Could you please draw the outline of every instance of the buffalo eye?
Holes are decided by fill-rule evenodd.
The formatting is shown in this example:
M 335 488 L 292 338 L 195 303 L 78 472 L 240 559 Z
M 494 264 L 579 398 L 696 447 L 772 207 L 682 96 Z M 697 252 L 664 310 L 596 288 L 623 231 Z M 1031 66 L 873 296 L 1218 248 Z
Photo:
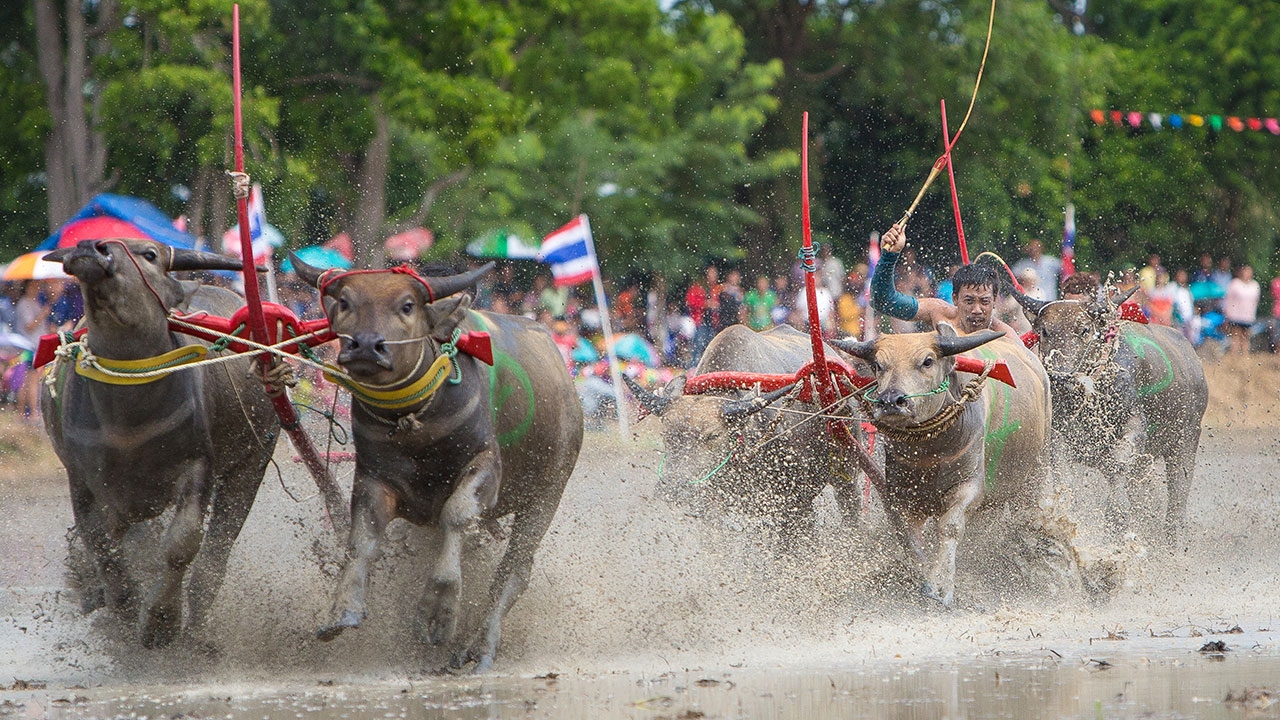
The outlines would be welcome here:
M 927 356 L 929 357 L 924 358 L 921 364 L 923 368 L 929 369 L 933 367 L 936 361 L 932 356 Z
M 350 306 L 348 302 L 345 298 L 340 298 L 337 304 L 340 311 L 345 311 L 349 310 Z
M 414 303 L 411 301 L 405 301 L 401 308 L 401 312 L 405 315 L 410 315 L 413 311 L 414 307 Z
M 149 262 L 155 262 L 158 256 L 158 255 L 154 249 L 147 249 L 141 253 L 142 257 Z

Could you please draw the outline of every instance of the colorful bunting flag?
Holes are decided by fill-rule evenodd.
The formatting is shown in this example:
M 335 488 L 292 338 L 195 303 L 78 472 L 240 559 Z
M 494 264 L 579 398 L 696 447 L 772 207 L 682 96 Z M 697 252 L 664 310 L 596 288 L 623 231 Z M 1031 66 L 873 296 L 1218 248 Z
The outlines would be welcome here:
M 1105 126 L 1109 123 L 1117 127 L 1137 129 L 1143 127 L 1144 123 L 1156 131 L 1161 131 L 1167 127 L 1174 130 L 1181 130 L 1188 126 L 1198 128 L 1206 126 L 1216 132 L 1221 132 L 1225 127 L 1237 132 L 1251 131 L 1256 132 L 1266 131 L 1273 135 L 1280 135 L 1280 119 L 1273 117 L 1269 118 L 1211 115 L 1148 112 L 1092 109 L 1088 111 L 1088 118 L 1097 126 Z

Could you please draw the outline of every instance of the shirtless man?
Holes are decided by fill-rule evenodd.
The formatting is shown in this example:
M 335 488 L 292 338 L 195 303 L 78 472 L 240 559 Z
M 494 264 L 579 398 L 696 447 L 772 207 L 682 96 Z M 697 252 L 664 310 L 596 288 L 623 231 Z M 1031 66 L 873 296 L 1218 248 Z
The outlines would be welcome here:
M 881 236 L 881 257 L 875 269 L 871 282 L 871 305 L 878 311 L 902 320 L 926 322 L 933 327 L 940 322 L 948 322 L 965 334 L 987 329 L 998 329 L 1021 344 L 1021 340 L 1014 329 L 994 316 L 999 279 L 994 268 L 983 264 L 962 265 L 953 276 L 952 303 L 936 298 L 914 298 L 897 291 L 894 282 L 895 268 L 899 255 L 907 243 L 904 227 L 895 225 Z

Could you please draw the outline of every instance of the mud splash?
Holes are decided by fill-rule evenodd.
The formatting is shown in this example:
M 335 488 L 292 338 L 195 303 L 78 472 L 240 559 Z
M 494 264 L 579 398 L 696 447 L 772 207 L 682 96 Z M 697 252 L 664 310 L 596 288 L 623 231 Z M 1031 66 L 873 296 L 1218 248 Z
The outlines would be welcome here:
M 1015 715 L 1124 716 L 1153 710 L 1177 715 L 1226 716 L 1225 691 L 1272 683 L 1280 672 L 1275 613 L 1280 564 L 1272 549 L 1280 502 L 1272 486 L 1278 450 L 1274 426 L 1252 423 L 1220 403 L 1206 426 L 1192 499 L 1189 542 L 1167 551 L 1154 546 L 1147 534 L 1159 508 L 1136 513 L 1132 527 L 1113 532 L 1104 522 L 1107 477 L 1077 472 L 1054 505 L 1070 523 L 1081 558 L 1110 578 L 1103 603 L 1044 589 L 1009 590 L 1006 559 L 970 552 L 961 557 L 957 609 L 947 612 L 917 597 L 897 546 L 873 509 L 852 532 L 827 522 L 810 542 L 780 552 L 769 536 L 734 518 L 692 518 L 655 498 L 660 445 L 644 424 L 633 441 L 592 433 L 553 526 L 536 558 L 533 583 L 509 616 L 496 676 L 479 680 L 435 676 L 447 653 L 415 647 L 409 639 L 413 606 L 427 572 L 432 543 L 417 529 L 397 522 L 371 575 L 370 617 L 363 627 L 325 645 L 313 633 L 325 617 L 339 553 L 306 475 L 281 448 L 282 483 L 271 470 L 236 550 L 209 625 L 181 646 L 151 653 L 137 650 L 109 613 L 81 616 L 62 572 L 70 514 L 62 479 L 49 473 L 0 476 L 6 509 L 0 532 L 0 687 L 0 714 L 82 716 L 212 714 L 283 717 L 317 706 L 336 717 L 526 716 L 589 717 L 795 717 Z M 464 581 L 473 614 L 503 538 L 478 533 Z M 1209 640 L 1223 640 L 1229 648 L 1217 661 L 1197 651 Z M 1258 415 L 1256 394 L 1246 394 L 1250 416 Z

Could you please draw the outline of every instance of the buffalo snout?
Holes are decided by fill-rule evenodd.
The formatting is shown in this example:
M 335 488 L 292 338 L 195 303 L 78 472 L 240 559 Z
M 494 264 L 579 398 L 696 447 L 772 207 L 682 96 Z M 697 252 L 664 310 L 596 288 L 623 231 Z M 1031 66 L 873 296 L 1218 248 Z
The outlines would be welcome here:
M 343 346 L 338 358 L 339 363 L 346 368 L 359 371 L 362 366 L 374 366 L 380 370 L 391 370 L 393 366 L 385 337 L 379 333 L 371 332 L 360 332 L 344 337 Z
M 892 387 L 881 390 L 877 395 L 875 401 L 875 408 L 878 414 L 906 414 L 909 410 L 909 399 L 906 393 L 899 388 Z
M 94 282 L 113 275 L 115 268 L 114 258 L 111 254 L 109 244 L 103 241 L 84 240 L 79 243 L 62 258 L 64 269 L 67 273 L 84 282 Z

